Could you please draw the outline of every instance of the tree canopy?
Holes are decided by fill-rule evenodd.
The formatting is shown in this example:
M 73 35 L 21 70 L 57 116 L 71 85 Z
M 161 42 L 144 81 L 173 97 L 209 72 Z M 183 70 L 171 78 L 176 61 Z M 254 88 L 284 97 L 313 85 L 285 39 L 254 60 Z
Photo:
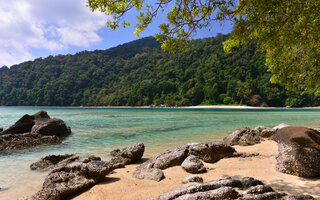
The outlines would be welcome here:
M 320 74 L 320 1 L 318 0 L 157 0 L 153 1 L 137 0 L 88 0 L 87 5 L 93 11 L 98 10 L 114 18 L 106 23 L 110 28 L 117 29 L 120 25 L 125 26 L 131 25 L 124 20 L 125 14 L 132 9 L 137 9 L 139 13 L 137 16 L 138 22 L 135 26 L 137 35 L 156 19 L 160 12 L 165 12 L 167 16 L 167 22 L 160 25 L 160 32 L 154 36 L 160 41 L 164 50 L 176 51 L 186 45 L 188 40 L 199 29 L 206 28 L 210 28 L 213 21 L 220 21 L 229 20 L 233 25 L 233 30 L 229 39 L 224 44 L 224 48 L 228 53 L 235 47 L 241 45 L 245 45 L 252 40 L 256 40 L 258 44 L 257 50 L 262 51 L 266 53 L 266 64 L 273 75 L 270 81 L 284 84 L 288 89 L 320 91 L 320 79 L 318 78 Z

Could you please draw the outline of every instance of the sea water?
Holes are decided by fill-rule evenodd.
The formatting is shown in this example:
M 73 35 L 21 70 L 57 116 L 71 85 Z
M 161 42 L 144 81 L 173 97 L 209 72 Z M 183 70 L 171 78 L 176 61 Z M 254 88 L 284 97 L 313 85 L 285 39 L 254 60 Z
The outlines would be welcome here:
M 320 109 L 232 109 L 162 108 L 86 108 L 64 107 L 0 107 L 0 126 L 7 128 L 16 122 L 19 118 L 25 114 L 33 114 L 41 110 L 46 110 L 51 117 L 63 119 L 72 130 L 72 135 L 63 139 L 63 143 L 59 145 L 34 148 L 27 150 L 3 153 L 0 153 L 0 200 L 11 199 L 16 199 L 25 195 L 32 194 L 40 188 L 44 178 L 47 173 L 43 172 L 35 172 L 30 170 L 29 165 L 42 157 L 51 154 L 70 154 L 74 153 L 82 157 L 94 154 L 100 156 L 104 160 L 109 159 L 108 154 L 112 149 L 125 147 L 136 142 L 143 142 L 146 147 L 146 151 L 145 156 L 149 157 L 155 154 L 182 144 L 193 142 L 200 142 L 220 140 L 227 135 L 236 129 L 242 127 L 247 127 L 254 128 L 255 126 L 262 125 L 270 128 L 281 123 L 298 126 L 320 127 Z

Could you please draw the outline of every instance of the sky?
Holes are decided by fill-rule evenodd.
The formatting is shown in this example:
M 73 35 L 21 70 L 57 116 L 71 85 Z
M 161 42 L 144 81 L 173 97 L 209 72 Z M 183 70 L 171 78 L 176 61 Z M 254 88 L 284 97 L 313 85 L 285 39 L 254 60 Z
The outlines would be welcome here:
M 139 38 L 135 37 L 133 27 L 136 22 L 136 11 L 129 12 L 125 19 L 132 24 L 130 27 L 120 28 L 115 31 L 108 28 L 105 23 L 110 17 L 100 12 L 91 12 L 86 5 L 86 0 L 1 0 L 0 5 L 0 67 L 5 65 L 9 67 L 15 64 L 35 59 L 40 57 L 44 58 L 50 55 L 67 54 L 72 54 L 86 50 L 106 49 L 128 42 L 144 37 L 151 36 L 158 32 L 158 25 L 165 22 L 165 15 L 160 15 L 145 31 L 141 33 Z M 217 24 L 213 24 L 211 29 L 198 31 L 192 38 L 214 37 L 218 33 L 229 33 L 232 28 L 227 22 L 222 25 Z

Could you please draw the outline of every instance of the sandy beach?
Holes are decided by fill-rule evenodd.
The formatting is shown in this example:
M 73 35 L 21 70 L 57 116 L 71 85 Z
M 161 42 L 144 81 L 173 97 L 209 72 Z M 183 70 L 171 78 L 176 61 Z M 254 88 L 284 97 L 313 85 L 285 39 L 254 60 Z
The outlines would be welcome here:
M 221 178 L 229 177 L 240 178 L 250 176 L 260 180 L 274 188 L 277 191 L 285 192 L 289 194 L 308 194 L 313 196 L 318 199 L 320 198 L 320 179 L 307 179 L 285 174 L 275 171 L 274 167 L 276 163 L 275 156 L 278 147 L 274 141 L 267 140 L 253 146 L 235 146 L 235 148 L 238 152 L 253 153 L 257 153 L 261 154 L 258 156 L 242 158 L 231 158 L 223 159 L 216 163 L 210 164 L 205 162 L 205 166 L 209 171 L 206 173 L 200 174 L 203 178 L 205 182 Z M 140 200 L 154 198 L 163 193 L 166 193 L 176 188 L 183 186 L 181 182 L 184 178 L 191 175 L 183 170 L 180 166 L 164 169 L 165 179 L 159 182 L 147 180 L 139 180 L 132 177 L 132 174 L 138 165 L 129 165 L 124 168 L 115 170 L 112 174 L 108 175 L 106 181 L 95 186 L 72 199 L 77 200 L 103 200 L 107 199 L 126 200 Z

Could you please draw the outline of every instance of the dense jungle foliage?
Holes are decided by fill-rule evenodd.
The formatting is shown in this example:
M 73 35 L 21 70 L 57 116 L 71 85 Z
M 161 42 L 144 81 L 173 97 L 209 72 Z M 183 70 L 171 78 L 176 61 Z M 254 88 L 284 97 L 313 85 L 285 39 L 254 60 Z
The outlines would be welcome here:
M 11 68 L 4 67 L 0 68 L 0 105 L 75 106 L 100 106 L 107 105 L 120 106 L 125 105 L 129 106 L 156 105 L 164 104 L 170 106 L 220 104 L 245 104 L 255 106 L 319 106 L 320 97 L 298 91 L 288 91 L 282 86 L 270 83 L 271 74 L 267 72 L 267 68 L 265 64 L 265 55 L 261 53 L 256 53 L 256 46 L 253 41 L 247 48 L 239 48 L 229 54 L 224 53 L 222 44 L 229 36 L 218 34 L 216 37 L 196 40 L 191 43 L 186 51 L 175 54 L 166 53 L 161 50 L 160 45 L 153 37 L 144 38 L 106 50 L 98 50 L 91 52 L 86 51 L 71 55 L 50 56 L 44 59 L 40 58 L 35 60 L 12 66 Z

